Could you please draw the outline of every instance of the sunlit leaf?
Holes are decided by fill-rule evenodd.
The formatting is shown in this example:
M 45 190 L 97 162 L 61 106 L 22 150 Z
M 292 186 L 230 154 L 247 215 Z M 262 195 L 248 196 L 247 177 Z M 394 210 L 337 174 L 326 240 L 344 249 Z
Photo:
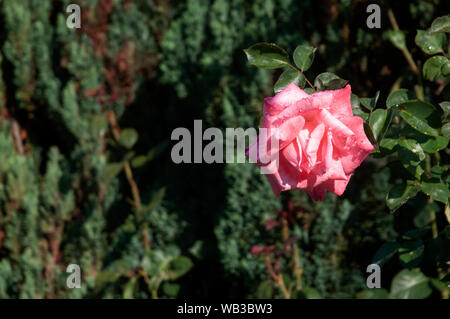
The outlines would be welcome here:
M 303 44 L 305 45 L 301 45 L 297 46 L 293 54 L 293 58 L 295 63 L 297 67 L 303 71 L 305 71 L 309 69 L 313 62 L 314 58 L 314 54 L 316 50 L 317 49 L 308 44 Z
M 400 115 L 409 125 L 423 134 L 435 136 L 439 135 L 439 130 L 441 122 L 440 119 L 440 115 L 437 109 L 432 105 L 428 103 L 421 101 L 416 100 L 403 103 L 400 107 Z
M 130 149 L 134 146 L 138 139 L 138 134 L 136 130 L 132 128 L 127 128 L 123 130 L 122 130 L 119 137 L 118 142 L 124 147 L 128 149 Z
M 434 200 L 441 202 L 445 204 L 448 202 L 450 195 L 450 191 L 448 186 L 447 185 L 440 182 L 422 182 L 421 187 L 422 191 L 428 195 Z
M 305 78 L 303 74 L 298 71 L 291 68 L 287 68 L 280 76 L 274 86 L 274 92 L 277 93 L 281 92 L 285 87 L 292 83 L 294 83 L 299 86 L 303 87 L 305 83 Z
M 376 107 L 380 92 L 378 91 L 374 97 L 372 98 L 360 98 L 360 101 L 363 106 L 370 110 L 372 110 Z
M 419 269 L 411 269 L 413 270 L 404 269 L 394 277 L 392 281 L 391 288 L 391 297 L 399 299 L 419 299 L 426 298 L 430 295 L 432 291 L 429 285 L 429 281 L 427 277 L 422 274 Z
M 253 45 L 244 51 L 250 64 L 260 68 L 268 69 L 279 68 L 286 66 L 289 61 L 289 56 L 287 52 L 283 49 L 275 44 L 267 43 L 258 43 Z
M 343 88 L 348 82 L 349 81 L 345 80 L 334 74 L 329 72 L 325 72 L 320 74 L 315 78 L 314 85 L 317 89 L 318 90 L 333 90 Z
M 450 65 L 450 62 L 446 57 L 442 56 L 434 56 L 428 59 L 427 59 L 423 66 L 423 74 L 425 79 L 432 81 L 442 73 L 444 73 L 443 70 L 444 66 L 449 67 L 446 65 Z
M 415 38 L 415 42 L 426 54 L 432 55 L 443 51 L 446 38 L 445 34 L 439 33 L 430 33 L 429 31 L 421 30 L 417 30 L 417 34 Z
M 380 140 L 384 135 L 387 130 L 392 117 L 392 111 L 390 110 L 378 109 L 371 113 L 369 120 L 369 123 L 372 129 L 373 134 L 377 141 L 381 141 Z
M 392 92 L 388 97 L 386 101 L 386 104 L 387 108 L 398 106 L 403 103 L 408 101 L 413 100 L 416 98 L 413 92 L 409 90 L 405 89 L 400 89 Z
M 398 250 L 400 263 L 401 263 L 403 267 L 410 268 L 418 266 L 422 260 L 424 255 L 424 243 L 420 240 L 412 242 L 405 242 L 401 244 Z
M 386 199 L 386 203 L 392 213 L 404 204 L 411 198 L 417 195 L 420 189 L 420 185 L 410 181 L 406 182 L 408 183 L 404 183 L 398 184 L 393 186 L 389 192 Z
M 439 32 L 450 32 L 450 15 L 444 15 L 446 16 L 439 17 L 435 19 L 432 23 L 430 30 L 432 33 Z
M 412 139 L 408 139 L 404 140 L 399 140 L 398 153 L 399 158 L 405 168 L 418 180 L 424 171 L 424 166 L 425 154 L 422 148 L 418 142 Z
M 406 47 L 405 33 L 404 32 L 399 30 L 397 31 L 392 30 L 388 30 L 383 33 L 383 36 L 389 40 L 395 47 L 401 50 L 405 49 Z

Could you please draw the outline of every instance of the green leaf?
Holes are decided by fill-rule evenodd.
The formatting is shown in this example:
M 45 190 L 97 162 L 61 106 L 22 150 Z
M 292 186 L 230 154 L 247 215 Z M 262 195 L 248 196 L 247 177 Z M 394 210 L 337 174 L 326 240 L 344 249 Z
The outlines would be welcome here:
M 391 287 L 391 298 L 400 299 L 419 299 L 426 298 L 430 295 L 432 291 L 429 285 L 429 279 L 422 274 L 419 269 L 411 269 L 413 270 L 404 269 L 395 276 L 392 282 Z
M 273 296 L 273 286 L 271 281 L 269 280 L 265 280 L 260 283 L 256 291 L 256 298 L 261 299 L 271 299 Z
M 430 30 L 432 33 L 439 32 L 450 32 L 450 15 L 446 15 L 446 16 L 439 17 L 435 19 L 432 23 Z
M 447 59 L 447 62 L 442 66 L 441 71 L 442 75 L 444 76 L 448 76 L 450 73 L 450 60 Z
M 372 264 L 377 264 L 381 267 L 393 257 L 396 253 L 398 248 L 398 244 L 395 242 L 387 242 L 382 245 L 375 254 L 372 260 Z
M 178 294 L 181 287 L 180 284 L 168 282 L 164 282 L 161 288 L 163 293 L 169 297 L 169 298 L 173 298 L 177 297 Z
M 433 287 L 439 291 L 441 292 L 445 290 L 446 290 L 448 285 L 446 285 L 438 279 L 436 278 L 430 278 L 430 281 Z
M 95 281 L 95 289 L 97 290 L 102 288 L 107 284 L 108 284 L 117 280 L 117 279 L 120 275 L 120 273 L 110 270 L 105 270 L 96 276 Z
M 429 136 L 423 135 L 427 137 L 422 140 L 419 140 L 420 145 L 424 151 L 425 152 L 429 153 L 433 153 L 442 150 L 446 148 L 448 144 L 448 138 L 446 138 L 442 136 Z
M 412 139 L 418 142 L 421 146 L 424 152 L 429 153 L 433 153 L 440 150 L 445 149 L 449 143 L 448 138 L 441 136 L 432 136 L 426 135 L 421 133 L 409 126 L 406 126 L 399 130 L 399 135 L 403 137 L 408 139 Z
M 294 83 L 300 87 L 304 87 L 305 83 L 305 76 L 301 73 L 298 71 L 291 68 L 287 68 L 280 76 L 274 86 L 274 92 L 277 93 L 281 92 L 285 87 L 292 83 Z
M 436 165 L 431 168 L 430 173 L 431 177 L 434 178 L 440 179 L 442 178 L 444 173 L 446 172 L 446 168 L 445 168 L 441 166 Z
M 376 94 L 373 98 L 361 98 L 360 101 L 363 106 L 370 110 L 373 110 L 376 106 L 379 96 L 380 92 L 378 90 Z
M 283 49 L 275 44 L 267 43 L 258 43 L 251 46 L 244 51 L 250 64 L 260 68 L 267 69 L 271 69 L 284 67 L 289 61 L 289 56 L 287 52 Z
M 404 32 L 399 30 L 397 31 L 392 30 L 388 30 L 383 33 L 383 36 L 389 40 L 395 47 L 401 50 L 405 49 L 406 47 L 405 34 Z
M 441 108 L 444 112 L 445 114 L 449 114 L 450 112 L 450 102 L 445 101 L 440 103 L 439 104 Z
M 352 108 L 359 108 L 360 106 L 359 97 L 356 95 L 352 93 L 351 96 L 351 104 Z
M 175 280 L 181 277 L 187 273 L 193 266 L 193 264 L 191 260 L 187 257 L 183 256 L 179 256 L 170 260 L 170 261 L 167 267 L 167 275 L 170 280 Z
M 132 299 L 134 295 L 134 291 L 136 286 L 137 281 L 137 277 L 132 277 L 125 285 L 123 291 L 123 298 L 126 299 Z
M 379 149 L 378 143 L 372 130 L 369 124 L 370 123 L 364 122 L 363 125 L 364 130 L 366 135 L 370 142 L 374 145 L 376 153 L 377 151 L 378 153 Z
M 424 255 L 424 246 L 423 241 L 419 240 L 412 242 L 406 242 L 401 244 L 398 250 L 399 255 L 399 259 L 403 267 L 410 268 L 418 266 L 422 260 Z
M 427 59 L 423 66 L 423 74 L 424 78 L 430 81 L 432 81 L 442 73 L 443 73 L 442 70 L 444 66 L 450 65 L 450 62 L 446 57 L 442 56 L 434 56 L 428 59 Z
M 413 229 L 401 235 L 401 238 L 408 241 L 409 244 L 405 244 L 404 242 L 401 246 L 403 247 L 403 251 L 404 251 L 406 246 L 408 247 L 412 247 L 411 241 L 415 241 L 420 240 L 424 238 L 430 233 L 430 228 L 428 227 L 424 227 L 425 225 L 423 226 L 418 226 L 422 228 L 414 229 Z M 426 210 L 433 209 L 437 206 L 439 208 L 438 204 L 433 203 L 436 205 L 431 205 L 422 210 Z M 430 204 L 432 203 L 427 203 Z
M 358 293 L 357 293 L 356 297 L 359 299 L 387 299 L 389 298 L 389 294 L 387 290 L 382 288 L 373 288 L 371 289 L 366 289 Z
M 369 115 L 369 114 L 363 111 L 360 106 L 359 98 L 355 94 L 351 94 L 351 98 L 352 112 L 354 116 L 356 116 L 361 117 L 364 121 L 368 119 Z
M 142 166 L 146 164 L 148 161 L 148 157 L 145 155 L 140 155 L 132 159 L 131 164 L 133 168 L 137 168 Z
M 379 142 L 382 138 L 387 130 L 390 122 L 392 118 L 392 111 L 390 110 L 378 109 L 374 111 L 373 111 L 370 116 L 369 123 L 375 138 Z
M 415 96 L 413 92 L 409 90 L 405 89 L 400 89 L 391 93 L 388 97 L 386 101 L 386 104 L 387 108 L 398 106 L 405 102 L 416 99 L 415 98 Z
M 450 191 L 448 186 L 442 183 L 438 182 L 422 182 L 421 187 L 422 191 L 428 195 L 434 200 L 441 202 L 445 204 L 447 203 L 450 196 Z
M 424 171 L 424 160 L 426 156 L 422 148 L 419 143 L 415 140 L 411 139 L 407 139 L 405 140 L 399 140 L 398 154 L 399 158 L 403 165 L 416 179 L 420 179 L 420 177 Z
M 123 130 L 122 130 L 118 140 L 119 144 L 128 149 L 130 149 L 134 146 L 138 139 L 138 134 L 136 130 L 132 128 L 127 128 Z
M 314 85 L 317 89 L 318 90 L 331 90 L 340 89 L 344 87 L 348 82 L 349 81 L 345 80 L 334 74 L 329 72 L 325 72 L 320 74 L 315 78 Z
M 386 199 L 386 203 L 391 212 L 394 212 L 411 198 L 413 198 L 417 194 L 420 189 L 420 185 L 417 184 L 411 181 L 407 181 L 407 183 L 398 184 L 393 186 L 389 192 Z
M 437 137 L 422 135 L 422 138 L 418 138 L 417 140 L 420 144 L 423 150 L 428 153 L 433 153 L 441 150 L 446 148 L 449 142 L 448 138 L 441 136 L 435 136 Z
M 384 153 L 389 154 L 396 150 L 396 146 L 397 146 L 399 142 L 398 139 L 388 138 L 383 138 L 380 143 L 380 150 Z
M 322 297 L 317 289 L 314 288 L 310 286 L 305 286 L 303 289 L 304 294 L 307 299 L 321 299 Z
M 435 33 L 433 34 L 427 31 L 423 30 L 417 30 L 417 34 L 415 38 L 415 43 L 427 54 L 432 55 L 443 51 L 446 39 L 445 34 L 439 33 Z
M 412 127 L 422 133 L 427 135 L 438 136 L 439 134 L 439 129 L 441 124 L 439 111 L 432 105 L 428 103 L 421 101 L 416 100 L 403 103 L 400 107 L 400 116 Z
M 445 101 L 438 104 L 440 105 L 440 106 L 444 112 L 448 114 L 449 112 L 450 114 L 450 102 Z
M 293 54 L 293 58 L 296 65 L 296 66 L 304 72 L 310 68 L 313 62 L 316 49 L 312 46 L 308 44 L 303 44 L 305 45 L 301 45 L 297 46 Z
M 450 138 L 450 122 L 447 123 L 442 126 L 442 135 L 446 137 L 446 138 Z
M 102 177 L 107 180 L 111 179 L 115 177 L 120 173 L 123 168 L 123 163 L 109 163 L 109 165 L 108 163 L 103 171 L 102 176 Z

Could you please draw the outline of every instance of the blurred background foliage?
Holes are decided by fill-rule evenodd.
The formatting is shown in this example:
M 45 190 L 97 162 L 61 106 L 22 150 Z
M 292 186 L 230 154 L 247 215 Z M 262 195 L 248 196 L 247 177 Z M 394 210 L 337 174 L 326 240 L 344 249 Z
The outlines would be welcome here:
M 272 87 L 281 72 L 255 69 L 249 66 L 242 50 L 259 41 L 273 42 L 291 51 L 300 43 L 308 42 L 318 48 L 311 75 L 328 70 L 350 81 L 354 93 L 361 97 L 372 96 L 381 90 L 380 101 L 384 102 L 393 87 L 413 85 L 415 79 L 401 53 L 382 34 L 390 26 L 385 9 L 391 7 L 402 30 L 408 31 L 407 43 L 414 43 L 416 28 L 427 28 L 434 18 L 450 12 L 448 0 L 378 1 L 382 9 L 382 29 L 367 29 L 366 24 L 368 1 L 332 0 L 186 0 L 180 1 L 158 0 L 57 0 L 1 0 L 0 5 L 0 279 L 0 298 L 86 298 L 229 297 L 301 298 L 306 297 L 345 298 L 364 297 L 360 292 L 366 288 L 366 268 L 382 244 L 395 240 L 404 232 L 421 227 L 427 219 L 426 196 L 419 196 L 392 215 L 385 205 L 386 192 L 405 171 L 369 157 L 354 175 L 345 194 L 340 198 L 329 194 L 322 203 L 313 203 L 302 191 L 292 191 L 275 198 L 267 181 L 252 164 L 175 164 L 170 160 L 171 132 L 176 127 L 192 128 L 194 119 L 203 119 L 203 127 L 258 127 L 263 98 L 273 95 Z M 67 29 L 65 9 L 70 2 L 82 6 L 82 29 Z M 68 289 L 66 267 L 70 263 L 80 264 L 82 271 L 82 289 Z M 393 259 L 382 268 L 382 287 L 389 289 L 391 279 L 406 266 Z M 424 88 L 427 99 L 434 102 L 436 86 L 432 84 Z M 422 269 L 427 276 L 436 277 L 436 269 L 424 263 Z M 273 276 L 273 272 L 281 273 L 288 296 Z M 418 48 L 411 50 L 415 59 L 425 58 Z M 450 93 L 446 86 L 440 94 L 448 101 Z

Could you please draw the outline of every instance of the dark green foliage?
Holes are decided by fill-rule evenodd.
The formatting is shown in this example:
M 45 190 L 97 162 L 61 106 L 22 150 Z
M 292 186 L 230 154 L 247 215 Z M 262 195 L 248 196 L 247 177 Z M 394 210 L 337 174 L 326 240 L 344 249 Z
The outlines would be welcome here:
M 263 258 L 250 253 L 253 245 L 282 245 L 284 240 L 276 230 L 265 231 L 267 218 L 275 218 L 278 211 L 287 211 L 290 204 L 306 213 L 290 224 L 291 235 L 295 236 L 305 283 L 305 296 L 352 297 L 365 288 L 366 266 L 383 243 L 414 227 L 400 218 L 411 206 L 400 208 L 400 217 L 390 215 L 384 203 L 386 190 L 402 176 L 397 167 L 383 168 L 372 159 L 357 171 L 343 197 L 329 196 L 317 206 L 303 193 L 292 192 L 276 199 L 266 179 L 252 164 L 174 164 L 170 158 L 170 134 L 175 127 L 192 128 L 194 119 L 203 119 L 203 127 L 256 127 L 259 123 L 263 98 L 273 95 L 273 85 L 283 70 L 261 70 L 250 67 L 242 50 L 260 41 L 277 43 L 292 55 L 298 44 L 311 43 L 316 49 L 314 63 L 305 75 L 329 71 L 349 80 L 353 90 L 358 96 L 373 96 L 381 90 L 380 101 L 384 101 L 405 65 L 402 54 L 378 33 L 365 28 L 365 5 L 352 1 L 234 0 L 136 1 L 2 0 L 0 7 L 0 298 L 108 298 L 203 297 L 224 296 L 228 297 L 283 296 L 271 281 Z M 445 1 L 436 1 L 435 7 L 426 1 L 411 1 L 408 10 L 398 9 L 400 25 L 427 28 L 443 9 Z M 84 11 L 81 31 L 66 28 L 66 6 L 73 2 L 79 3 Z M 82 271 L 82 289 L 68 289 L 66 267 L 70 263 L 80 264 Z M 401 268 L 391 260 L 383 287 L 388 289 L 390 280 Z M 420 223 L 426 198 L 419 198 L 414 210 L 415 222 Z M 295 275 L 287 273 L 292 267 L 289 256 L 279 262 L 294 286 Z M 434 244 L 442 259 L 447 255 L 437 239 Z M 413 82 L 412 77 L 405 76 L 406 85 Z M 390 72 L 379 72 L 386 64 Z

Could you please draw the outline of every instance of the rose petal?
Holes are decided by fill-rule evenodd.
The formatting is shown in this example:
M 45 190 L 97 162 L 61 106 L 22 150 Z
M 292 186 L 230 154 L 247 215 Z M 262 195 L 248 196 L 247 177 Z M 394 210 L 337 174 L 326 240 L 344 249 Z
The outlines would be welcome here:
M 309 139 L 306 151 L 306 156 L 308 160 L 310 168 L 311 167 L 312 167 L 316 164 L 317 156 L 317 152 L 323 136 L 324 134 L 325 128 L 325 124 L 321 123 L 312 131 Z
M 291 105 L 297 102 L 303 98 L 308 97 L 308 94 L 301 89 L 293 83 L 292 83 L 287 86 L 280 92 L 273 97 L 267 98 L 263 101 L 265 102 L 263 111 L 265 116 L 267 114 L 271 115 L 275 115 L 279 113 L 284 110 L 287 106 Z
M 333 128 L 333 134 L 339 134 L 344 137 L 348 137 L 354 135 L 354 134 L 350 128 L 349 128 L 336 118 L 329 112 L 325 109 L 322 109 L 319 114 L 320 118 L 326 126 L 331 128 L 332 130 Z

